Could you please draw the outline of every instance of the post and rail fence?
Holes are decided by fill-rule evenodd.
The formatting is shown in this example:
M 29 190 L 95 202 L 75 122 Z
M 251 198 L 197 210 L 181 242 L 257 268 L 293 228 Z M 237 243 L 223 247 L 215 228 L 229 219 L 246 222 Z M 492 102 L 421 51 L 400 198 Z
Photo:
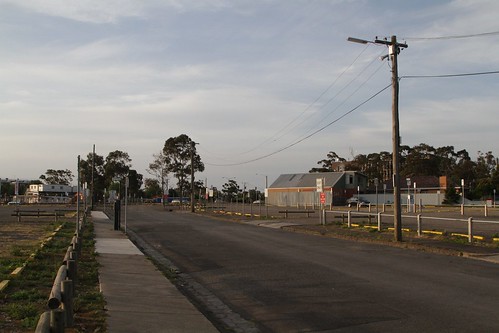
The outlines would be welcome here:
M 86 220 L 86 211 L 81 219 L 81 223 L 77 223 L 77 231 L 72 239 L 61 264 L 59 268 L 50 293 L 47 303 L 48 310 L 41 315 L 36 328 L 35 333 L 60 333 L 64 332 L 66 327 L 72 327 L 74 324 L 73 301 L 75 293 L 75 287 L 78 279 L 77 272 L 78 260 L 81 254 L 82 241 L 80 232 L 84 225 Z
M 495 224 L 499 225 L 499 221 L 489 220 L 482 220 L 469 217 L 465 219 L 442 217 L 429 216 L 429 215 L 424 216 L 420 213 L 416 215 L 402 215 L 402 218 L 407 219 L 416 219 L 417 227 L 416 231 L 419 237 L 425 232 L 423 229 L 423 219 L 433 220 L 448 221 L 465 223 L 467 227 L 467 234 L 455 233 L 450 234 L 454 236 L 466 236 L 470 244 L 475 239 L 483 239 L 483 237 L 474 235 L 474 224 L 479 223 Z M 325 225 L 327 214 L 338 214 L 342 221 L 346 223 L 349 228 L 353 226 L 352 220 L 355 218 L 368 218 L 368 224 L 371 224 L 372 219 L 376 221 L 376 227 L 378 231 L 382 231 L 382 217 L 393 217 L 393 214 L 388 214 L 380 212 L 376 213 L 347 210 L 325 210 L 324 213 L 325 218 L 323 222 Z M 438 233 L 431 231 L 426 231 L 432 233 Z

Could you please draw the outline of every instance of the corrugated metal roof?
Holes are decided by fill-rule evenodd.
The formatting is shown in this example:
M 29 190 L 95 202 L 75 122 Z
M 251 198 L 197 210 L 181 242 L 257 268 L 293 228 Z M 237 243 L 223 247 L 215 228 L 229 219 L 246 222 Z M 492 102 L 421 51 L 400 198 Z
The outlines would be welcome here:
M 331 186 L 335 186 L 336 184 L 346 172 L 327 172 L 323 173 L 309 173 L 287 174 L 283 174 L 278 177 L 270 186 L 270 188 L 316 188 L 316 178 L 325 178 L 325 186 L 329 187 Z

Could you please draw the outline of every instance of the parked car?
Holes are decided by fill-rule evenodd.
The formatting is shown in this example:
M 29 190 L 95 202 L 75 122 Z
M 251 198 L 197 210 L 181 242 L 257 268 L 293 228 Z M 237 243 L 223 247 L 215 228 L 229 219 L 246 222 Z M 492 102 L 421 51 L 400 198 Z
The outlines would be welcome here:
M 348 207 L 351 207 L 359 205 L 361 206 L 365 205 L 369 205 L 370 203 L 370 202 L 361 198 L 360 199 L 357 197 L 352 197 L 348 199 L 347 200 L 346 204 L 347 202 Z
M 8 205 L 18 205 L 22 204 L 18 201 L 11 201 L 6 204 Z

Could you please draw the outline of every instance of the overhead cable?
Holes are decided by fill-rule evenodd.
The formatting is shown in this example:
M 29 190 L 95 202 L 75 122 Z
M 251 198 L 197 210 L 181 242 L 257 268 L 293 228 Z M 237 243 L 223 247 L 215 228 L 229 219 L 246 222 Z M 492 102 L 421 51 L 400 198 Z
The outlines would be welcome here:
M 440 40 L 457 39 L 470 38 L 479 37 L 483 37 L 497 35 L 499 34 L 499 31 L 494 31 L 490 32 L 478 33 L 473 34 L 459 35 L 442 36 L 428 37 L 405 37 L 401 39 L 408 40 L 415 40 L 413 41 L 422 40 Z
M 205 163 L 206 165 L 215 166 L 237 166 L 247 164 L 264 159 L 268 157 L 272 156 L 288 149 L 308 139 L 322 131 L 340 120 L 353 112 L 373 99 L 386 90 L 392 86 L 391 82 L 390 84 L 380 90 L 367 99 L 339 117 L 320 128 L 308 135 L 275 151 L 261 156 L 256 158 L 237 163 L 223 164 L 217 164 Z
M 416 75 L 402 76 L 398 79 L 406 79 L 431 78 L 445 78 L 456 77 L 475 76 L 484 75 L 499 74 L 499 71 L 489 71 L 485 72 L 478 72 L 468 73 L 452 74 L 432 75 Z

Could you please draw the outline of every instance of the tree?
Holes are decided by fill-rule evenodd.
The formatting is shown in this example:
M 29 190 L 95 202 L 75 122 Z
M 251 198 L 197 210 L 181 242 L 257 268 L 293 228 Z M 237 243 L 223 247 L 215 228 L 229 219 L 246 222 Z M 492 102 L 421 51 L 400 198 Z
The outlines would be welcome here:
M 105 160 L 104 167 L 104 172 L 105 182 L 106 188 L 114 189 L 117 187 L 120 191 L 124 193 L 124 186 L 120 186 L 122 182 L 128 174 L 130 170 L 131 166 L 131 159 L 128 154 L 128 153 L 117 150 L 109 153 Z M 120 183 L 119 186 L 114 185 L 110 186 L 117 181 L 116 180 Z M 120 198 L 122 195 L 120 192 Z
M 128 176 L 129 184 L 128 195 L 131 197 L 140 197 L 141 193 L 140 188 L 142 187 L 143 181 L 143 175 L 138 173 L 135 169 L 130 169 L 127 176 Z
M 42 175 L 38 178 L 45 182 L 45 184 L 51 184 L 70 185 L 73 179 L 73 175 L 71 171 L 67 169 L 65 170 L 60 170 L 48 169 L 45 174 L 46 175 Z
M 168 174 L 169 174 L 167 161 L 162 150 L 157 154 L 153 154 L 154 160 L 149 165 L 147 172 L 155 177 L 157 181 L 160 185 L 161 193 L 165 195 L 165 184 L 167 187 L 168 181 Z
M 434 147 L 422 143 L 416 146 L 415 146 L 409 150 L 404 162 L 401 172 L 402 177 L 427 176 L 435 175 L 439 176 L 439 162 L 437 157 L 435 154 L 436 151 Z
M 448 186 L 445 192 L 445 198 L 443 201 L 444 204 L 454 204 L 459 203 L 460 199 L 461 201 L 461 196 L 458 194 L 454 186 Z
M 327 155 L 327 158 L 317 162 L 317 164 L 323 165 L 319 168 L 312 168 L 309 172 L 309 173 L 320 172 L 324 172 L 333 171 L 333 163 L 338 162 L 345 162 L 346 160 L 331 150 Z
M 171 137 L 167 140 L 165 142 L 163 149 L 163 153 L 167 170 L 172 173 L 177 178 L 180 195 L 184 196 L 184 190 L 190 183 L 188 180 L 192 170 L 201 172 L 204 171 L 204 166 L 199 155 L 197 154 L 195 144 L 187 135 L 183 134 L 176 137 Z M 191 165 L 191 158 L 193 161 L 193 165 Z
M 97 198 L 102 198 L 104 194 L 105 187 L 104 166 L 104 157 L 94 153 L 90 152 L 87 156 L 86 160 L 80 160 L 81 184 L 86 183 L 88 184 L 88 188 L 92 190 L 92 172 L 93 174 L 93 202 L 95 202 Z M 91 171 L 93 166 L 93 172 Z
M 235 180 L 230 179 L 226 183 L 222 185 L 222 192 L 224 195 L 225 200 L 229 200 L 236 199 L 241 191 L 240 187 L 239 186 Z
M 151 198 L 162 195 L 163 191 L 157 179 L 147 178 L 144 181 L 144 191 L 145 197 L 150 198 Z

